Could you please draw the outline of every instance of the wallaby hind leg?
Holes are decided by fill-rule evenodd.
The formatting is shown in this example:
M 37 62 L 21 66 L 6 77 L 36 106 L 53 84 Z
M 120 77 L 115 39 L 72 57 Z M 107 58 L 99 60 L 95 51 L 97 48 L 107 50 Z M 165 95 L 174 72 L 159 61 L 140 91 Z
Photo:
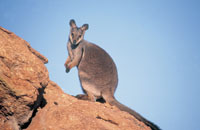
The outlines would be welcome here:
M 105 92 L 105 90 L 102 94 L 103 99 L 108 103 L 111 105 L 116 105 L 114 104 L 115 100 L 114 96 L 110 94 L 112 93 L 108 92 Z
M 79 94 L 75 96 L 77 98 L 81 100 L 90 100 L 88 96 L 89 95 L 83 94 Z
M 81 100 L 88 100 L 94 102 L 96 101 L 96 97 L 91 93 L 90 92 L 86 92 L 86 94 L 80 94 L 76 95 L 76 99 L 77 98 Z
M 93 93 L 86 91 L 88 92 L 86 92 L 90 101 L 95 102 L 96 100 L 96 98 L 93 94 Z

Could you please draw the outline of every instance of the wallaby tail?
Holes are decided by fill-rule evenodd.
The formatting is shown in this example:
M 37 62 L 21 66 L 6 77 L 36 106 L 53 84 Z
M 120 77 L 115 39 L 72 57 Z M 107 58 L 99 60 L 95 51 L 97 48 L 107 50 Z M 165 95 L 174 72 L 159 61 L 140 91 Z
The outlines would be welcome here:
M 108 104 L 114 105 L 120 109 L 120 110 L 125 111 L 132 115 L 137 119 L 140 121 L 141 121 L 151 128 L 153 130 L 161 130 L 159 127 L 154 124 L 143 117 L 139 114 L 133 110 L 122 104 L 115 99 L 107 102 L 110 103 Z

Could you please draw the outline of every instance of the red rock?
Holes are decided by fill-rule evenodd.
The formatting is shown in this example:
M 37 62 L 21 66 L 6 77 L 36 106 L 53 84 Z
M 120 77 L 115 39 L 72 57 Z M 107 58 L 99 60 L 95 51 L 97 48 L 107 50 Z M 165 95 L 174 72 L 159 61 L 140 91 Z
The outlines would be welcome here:
M 1 27 L 0 28 L 0 130 L 17 130 L 21 129 L 32 130 L 105 130 L 151 130 L 146 125 L 127 113 L 122 111 L 115 107 L 97 102 L 83 101 L 64 93 L 60 87 L 55 83 L 49 80 L 47 68 L 43 65 L 49 61 L 38 52 L 32 48 L 28 43 L 11 32 Z
M 3 124 L 9 125 L 9 124 L 13 125 L 9 127 L 17 128 L 23 126 L 29 119 L 31 117 L 34 110 L 36 108 L 40 105 L 42 92 L 41 91 L 47 84 L 49 80 L 48 72 L 44 64 L 48 61 L 45 57 L 41 55 L 33 49 L 30 46 L 26 41 L 20 38 L 13 33 L 1 27 L 0 28 L 0 126 L 3 126 Z
M 42 129 L 51 130 L 105 130 L 150 130 L 150 128 L 146 126 L 141 122 L 136 119 L 132 116 L 125 112 L 120 111 L 118 108 L 109 105 L 96 102 L 91 102 L 87 101 L 79 100 L 74 97 L 64 93 L 60 88 L 59 86 L 52 82 L 50 82 L 48 86 L 45 89 L 44 99 L 46 99 L 47 103 L 42 109 L 38 109 L 38 111 L 36 115 L 33 119 L 30 125 L 27 129 L 28 130 L 44 130 Z

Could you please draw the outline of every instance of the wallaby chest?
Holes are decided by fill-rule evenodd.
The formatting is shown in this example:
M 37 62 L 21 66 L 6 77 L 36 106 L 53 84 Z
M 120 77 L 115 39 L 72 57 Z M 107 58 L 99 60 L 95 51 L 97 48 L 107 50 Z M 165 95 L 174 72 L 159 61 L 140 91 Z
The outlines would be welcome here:
M 83 44 L 85 43 L 80 43 L 79 45 L 75 46 L 74 46 L 69 42 L 68 41 L 67 46 L 68 52 L 71 59 L 72 60 L 74 60 L 74 56 L 75 57 L 80 55 L 81 57 L 83 53 Z

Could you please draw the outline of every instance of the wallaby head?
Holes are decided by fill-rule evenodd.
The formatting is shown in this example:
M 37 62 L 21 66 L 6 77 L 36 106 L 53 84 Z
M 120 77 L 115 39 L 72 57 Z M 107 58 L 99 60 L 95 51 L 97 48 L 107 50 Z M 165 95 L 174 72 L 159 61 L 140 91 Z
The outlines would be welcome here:
M 83 24 L 82 27 L 77 27 L 75 22 L 76 21 L 72 19 L 71 21 L 70 19 L 70 23 L 69 23 L 71 28 L 70 31 L 69 39 L 72 45 L 76 46 L 83 40 L 85 32 L 88 28 L 90 26 L 87 24 Z

